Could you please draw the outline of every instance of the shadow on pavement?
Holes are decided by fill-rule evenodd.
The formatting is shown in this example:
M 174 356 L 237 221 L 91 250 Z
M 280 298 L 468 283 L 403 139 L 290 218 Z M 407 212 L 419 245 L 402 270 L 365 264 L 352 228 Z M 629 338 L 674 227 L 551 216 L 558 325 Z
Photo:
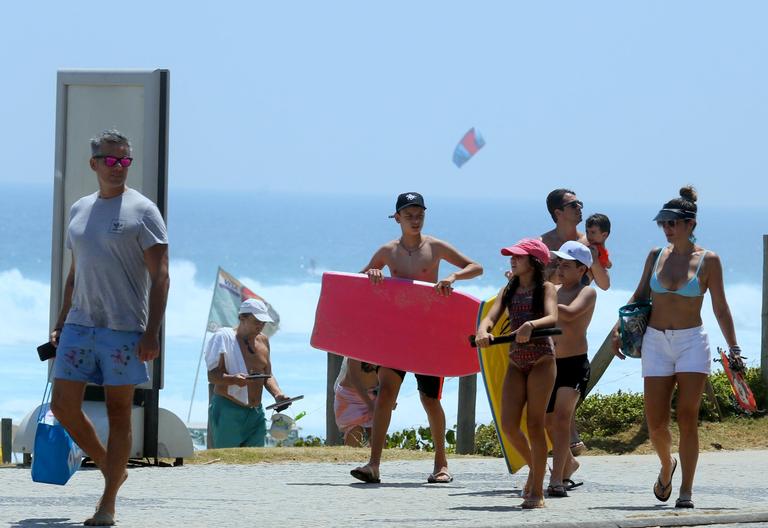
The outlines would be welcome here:
M 457 493 L 452 493 L 448 495 L 452 497 L 467 496 L 489 497 L 504 496 L 506 495 L 514 497 L 521 497 L 522 493 L 522 489 L 495 489 L 493 490 L 487 490 L 475 492 Z
M 424 483 L 372 483 L 354 482 L 346 484 L 309 482 L 306 483 L 298 482 L 292 483 L 284 483 L 289 486 L 330 487 L 346 487 L 371 489 L 386 488 L 401 488 L 405 489 L 410 488 L 435 488 L 437 485 Z
M 463 511 L 486 512 L 490 512 L 505 513 L 519 511 L 523 511 L 519 505 L 514 506 L 470 506 L 454 507 L 449 510 L 456 511 Z
M 83 522 L 73 522 L 68 518 L 31 518 L 29 519 L 25 519 L 13 522 L 10 526 L 13 528 L 48 527 L 69 527 L 82 526 Z
M 671 513 L 680 513 L 686 510 L 676 508 L 672 505 L 656 505 L 654 506 L 598 506 L 587 508 L 590 510 L 605 510 L 628 511 L 661 511 Z M 712 507 L 714 508 L 699 508 L 696 510 L 700 513 L 703 511 L 736 511 L 740 508 Z

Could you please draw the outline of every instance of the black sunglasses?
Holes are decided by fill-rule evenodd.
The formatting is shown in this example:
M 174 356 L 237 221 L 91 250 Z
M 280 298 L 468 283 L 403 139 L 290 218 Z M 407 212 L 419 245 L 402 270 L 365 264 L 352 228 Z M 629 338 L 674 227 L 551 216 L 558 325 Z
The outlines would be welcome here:
M 115 156 L 103 155 L 99 155 L 97 156 L 93 156 L 93 158 L 98 159 L 103 159 L 106 166 L 109 167 L 113 167 L 119 163 L 121 167 L 126 168 L 130 167 L 134 158 L 129 157 L 125 157 L 119 158 Z
M 583 208 L 583 202 L 580 200 L 572 200 L 572 201 L 562 204 L 563 205 L 559 208 L 561 209 L 565 209 L 563 208 L 569 207 L 581 209 Z
M 678 223 L 684 223 L 688 221 L 685 219 L 672 219 L 670 220 L 661 220 L 657 221 L 657 223 L 658 227 L 662 228 L 667 227 L 671 228 L 675 228 Z

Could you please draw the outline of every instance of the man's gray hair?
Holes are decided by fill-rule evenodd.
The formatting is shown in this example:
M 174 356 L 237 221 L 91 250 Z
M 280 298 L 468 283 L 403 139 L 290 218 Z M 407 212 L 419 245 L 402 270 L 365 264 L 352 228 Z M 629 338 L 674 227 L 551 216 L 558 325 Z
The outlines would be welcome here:
M 131 148 L 130 140 L 116 129 L 109 129 L 102 132 L 97 136 L 91 139 L 90 141 L 92 156 L 96 156 L 101 155 L 102 151 L 101 150 L 104 144 L 124 145 L 128 147 L 130 154 Z

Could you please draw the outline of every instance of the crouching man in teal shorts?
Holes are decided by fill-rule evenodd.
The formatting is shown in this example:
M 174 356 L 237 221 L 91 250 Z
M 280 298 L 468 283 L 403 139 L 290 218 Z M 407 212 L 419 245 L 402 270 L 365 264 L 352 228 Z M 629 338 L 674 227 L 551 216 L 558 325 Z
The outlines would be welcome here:
M 264 411 L 261 401 L 264 387 L 274 396 L 276 402 L 288 399 L 282 392 L 275 378 L 259 379 L 248 379 L 248 374 L 272 374 L 269 341 L 262 331 L 267 323 L 274 322 L 265 303 L 257 299 L 248 299 L 242 303 L 239 313 L 239 325 L 234 328 L 222 328 L 215 332 L 206 344 L 205 353 L 209 382 L 214 385 L 214 392 L 209 407 L 209 421 L 212 436 L 211 447 L 216 448 L 247 447 L 261 447 L 265 445 L 266 427 Z
M 165 310 L 169 285 L 168 268 L 168 243 L 165 223 L 156 205 L 138 192 L 126 186 L 128 170 L 132 163 L 130 140 L 115 130 L 109 130 L 91 140 L 90 166 L 97 176 L 99 191 L 80 199 L 72 205 L 65 243 L 72 253 L 71 267 L 66 280 L 62 307 L 50 339 L 57 349 L 53 372 L 54 381 L 51 410 L 74 440 L 99 467 L 105 479 L 103 494 L 97 504 L 95 514 L 84 522 L 89 526 L 114 525 L 117 492 L 128 477 L 126 469 L 132 442 L 131 417 L 134 387 L 149 380 L 146 362 L 156 359 L 160 353 L 159 331 Z M 103 384 L 109 425 L 108 445 L 104 446 L 99 439 L 93 425 L 81 409 L 86 383 Z

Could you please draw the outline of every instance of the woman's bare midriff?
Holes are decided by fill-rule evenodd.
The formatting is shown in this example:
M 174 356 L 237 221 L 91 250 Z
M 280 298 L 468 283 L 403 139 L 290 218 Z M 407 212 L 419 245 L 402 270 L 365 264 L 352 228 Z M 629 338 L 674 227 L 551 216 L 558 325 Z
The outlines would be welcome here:
M 703 297 L 684 297 L 671 293 L 666 293 L 662 294 L 654 293 L 652 297 L 652 308 L 649 326 L 659 331 L 670 330 L 678 330 L 702 326 L 701 314 L 701 310 L 703 302 Z

